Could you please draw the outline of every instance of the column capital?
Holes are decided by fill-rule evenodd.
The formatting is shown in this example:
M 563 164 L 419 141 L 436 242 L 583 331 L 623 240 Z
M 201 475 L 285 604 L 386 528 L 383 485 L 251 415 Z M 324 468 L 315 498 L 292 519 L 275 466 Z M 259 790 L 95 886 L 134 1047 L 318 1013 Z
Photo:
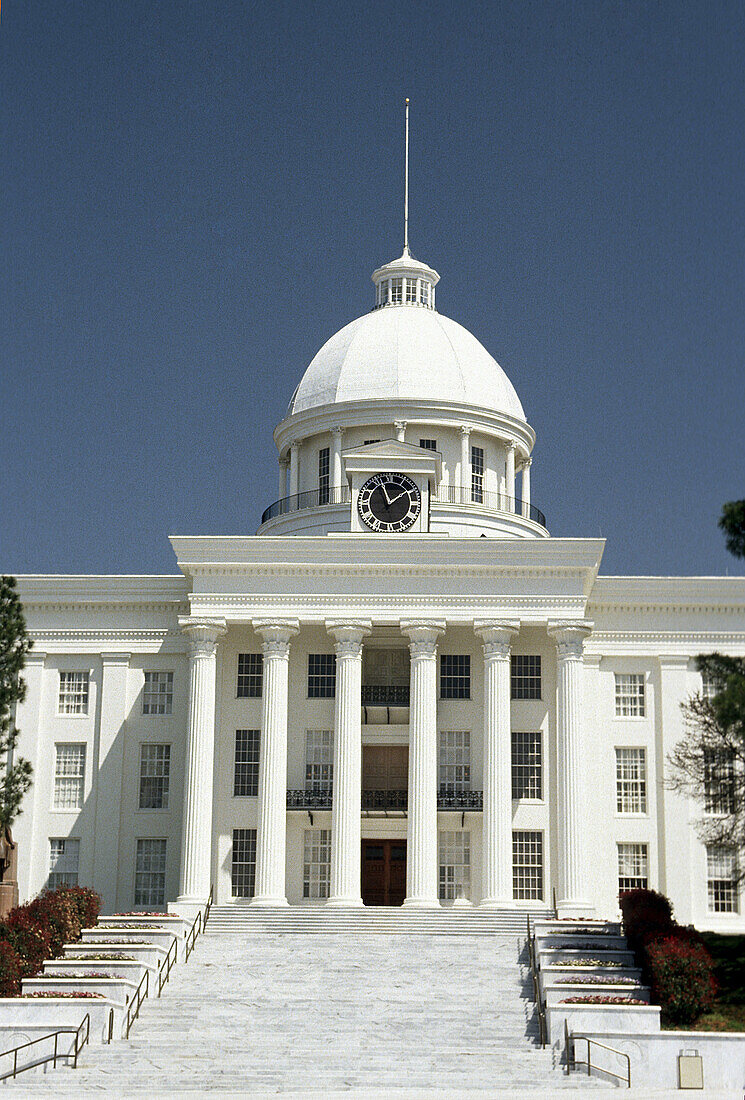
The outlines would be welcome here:
M 406 420 L 394 420 L 393 425 L 395 431 L 396 431 L 399 441 L 403 441 L 403 439 L 408 423 Z
M 341 425 L 335 425 L 331 427 L 331 435 L 337 438 L 341 439 L 345 432 L 345 427 Z
M 278 462 L 279 466 L 284 467 L 288 466 L 289 461 L 289 457 L 281 455 L 278 458 Z
M 299 632 L 299 621 L 295 619 L 280 619 L 255 619 L 252 623 L 253 628 L 262 638 L 262 651 L 265 656 L 271 657 L 288 658 L 290 639 Z
M 527 456 L 523 461 L 522 466 L 522 470 L 529 469 L 532 465 L 532 457 Z
M 353 619 L 347 620 L 327 620 L 325 624 L 326 630 L 335 640 L 335 650 L 337 657 L 359 657 L 361 653 L 362 642 L 363 638 L 371 633 L 372 625 L 371 620 Z
M 290 451 L 294 451 L 296 454 L 299 449 L 301 445 L 301 440 L 293 440 L 290 445 Z
M 571 621 L 549 621 L 547 629 L 549 635 L 556 640 L 558 656 L 560 660 L 582 657 L 584 642 L 592 631 L 594 623 L 584 620 L 575 620 Z
M 472 430 L 471 426 L 465 425 L 461 425 L 459 430 L 462 437 L 466 437 L 470 436 Z
M 506 446 L 507 450 L 513 452 L 517 451 L 517 446 L 518 446 L 516 441 L 512 439 L 508 439 L 506 442 Z
M 191 657 L 201 656 L 206 657 L 214 656 L 218 639 L 227 632 L 226 620 L 222 617 L 201 617 L 181 616 L 178 620 L 179 629 L 189 638 L 189 652 Z
M 408 636 L 410 640 L 410 651 L 412 658 L 432 657 L 435 655 L 437 640 L 440 634 L 445 633 L 446 625 L 444 621 L 436 620 L 402 620 L 400 626 L 402 633 Z
M 484 643 L 498 643 L 505 644 L 510 647 L 512 635 L 519 633 L 520 627 L 520 620 L 495 620 L 475 620 L 473 626 L 475 633 L 483 639 Z

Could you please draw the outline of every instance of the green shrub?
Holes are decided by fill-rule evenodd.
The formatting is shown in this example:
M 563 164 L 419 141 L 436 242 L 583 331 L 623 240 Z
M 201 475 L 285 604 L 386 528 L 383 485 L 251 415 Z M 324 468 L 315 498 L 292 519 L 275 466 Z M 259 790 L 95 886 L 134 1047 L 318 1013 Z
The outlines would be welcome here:
M 657 940 L 647 945 L 646 954 L 654 1001 L 660 1005 L 665 1019 L 671 1023 L 685 1025 L 690 1024 L 713 1003 L 716 992 L 713 970 L 713 960 L 704 946 L 689 935 L 678 936 L 676 928 L 672 935 Z
M 639 889 L 621 893 L 619 903 L 623 917 L 623 927 L 630 949 L 637 951 L 650 942 L 669 933 L 674 926 L 672 915 L 672 906 L 668 898 L 656 891 Z
M 18 954 L 10 942 L 6 940 L 0 940 L 0 997 L 8 997 L 17 996 L 21 989 L 20 981 L 21 977 L 21 961 Z

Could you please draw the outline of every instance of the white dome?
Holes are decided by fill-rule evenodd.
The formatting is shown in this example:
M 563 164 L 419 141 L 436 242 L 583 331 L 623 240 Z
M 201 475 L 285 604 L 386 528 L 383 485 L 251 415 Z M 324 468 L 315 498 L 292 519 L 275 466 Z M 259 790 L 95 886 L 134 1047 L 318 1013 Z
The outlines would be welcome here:
M 311 362 L 294 394 L 288 410 L 289 415 L 329 404 L 370 400 L 444 402 L 496 411 L 524 421 L 525 415 L 516 391 L 500 366 L 475 337 L 455 321 L 418 305 L 391 305 L 365 315 L 350 323 L 328 340 Z

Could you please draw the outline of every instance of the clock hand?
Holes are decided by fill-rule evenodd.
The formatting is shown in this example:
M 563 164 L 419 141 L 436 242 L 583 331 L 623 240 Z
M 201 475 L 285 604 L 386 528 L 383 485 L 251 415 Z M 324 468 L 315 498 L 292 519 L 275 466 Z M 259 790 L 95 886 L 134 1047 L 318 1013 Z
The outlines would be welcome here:
M 391 501 L 388 496 L 386 489 L 385 484 L 381 484 L 380 487 L 381 491 L 383 494 L 386 501 L 387 506 L 390 507 Z
M 389 506 L 394 503 L 403 496 L 407 494 L 407 490 L 403 490 L 394 497 L 389 500 Z

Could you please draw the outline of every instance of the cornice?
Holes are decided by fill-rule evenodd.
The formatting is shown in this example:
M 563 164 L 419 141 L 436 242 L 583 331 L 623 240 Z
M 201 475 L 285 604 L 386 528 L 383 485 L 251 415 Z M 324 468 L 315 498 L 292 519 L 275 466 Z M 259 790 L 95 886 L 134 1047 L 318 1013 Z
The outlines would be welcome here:
M 188 582 L 179 574 L 171 576 L 131 575 L 48 575 L 21 575 L 17 577 L 18 589 L 25 611 L 41 608 L 45 610 L 81 610 L 94 606 L 99 609 L 116 609 L 125 605 L 130 609 L 172 612 L 188 598 Z
M 584 600 L 579 596 L 479 595 L 472 596 L 456 595 L 449 596 L 358 594 L 326 594 L 321 597 L 303 594 L 297 596 L 276 593 L 267 595 L 243 594 L 211 594 L 197 595 L 192 598 L 192 614 L 224 615 L 227 621 L 245 622 L 261 615 L 297 616 L 301 621 L 323 621 L 331 617 L 356 616 L 397 621 L 405 611 L 407 617 L 440 618 L 445 612 L 449 621 L 461 620 L 514 618 L 539 622 L 563 616 L 574 621 L 584 613 Z
M 586 653 L 601 656 L 611 656 L 615 654 L 632 653 L 650 655 L 660 659 L 669 659 L 694 656 L 705 651 L 732 651 L 732 655 L 745 654 L 745 627 L 741 632 L 700 630 L 654 631 L 595 630 L 586 643 Z
M 745 576 L 739 577 L 632 577 L 598 576 L 590 594 L 589 603 L 594 613 L 599 613 L 606 609 L 614 611 L 634 611 L 640 608 L 650 611 L 686 610 L 700 612 L 712 611 L 745 614 Z

